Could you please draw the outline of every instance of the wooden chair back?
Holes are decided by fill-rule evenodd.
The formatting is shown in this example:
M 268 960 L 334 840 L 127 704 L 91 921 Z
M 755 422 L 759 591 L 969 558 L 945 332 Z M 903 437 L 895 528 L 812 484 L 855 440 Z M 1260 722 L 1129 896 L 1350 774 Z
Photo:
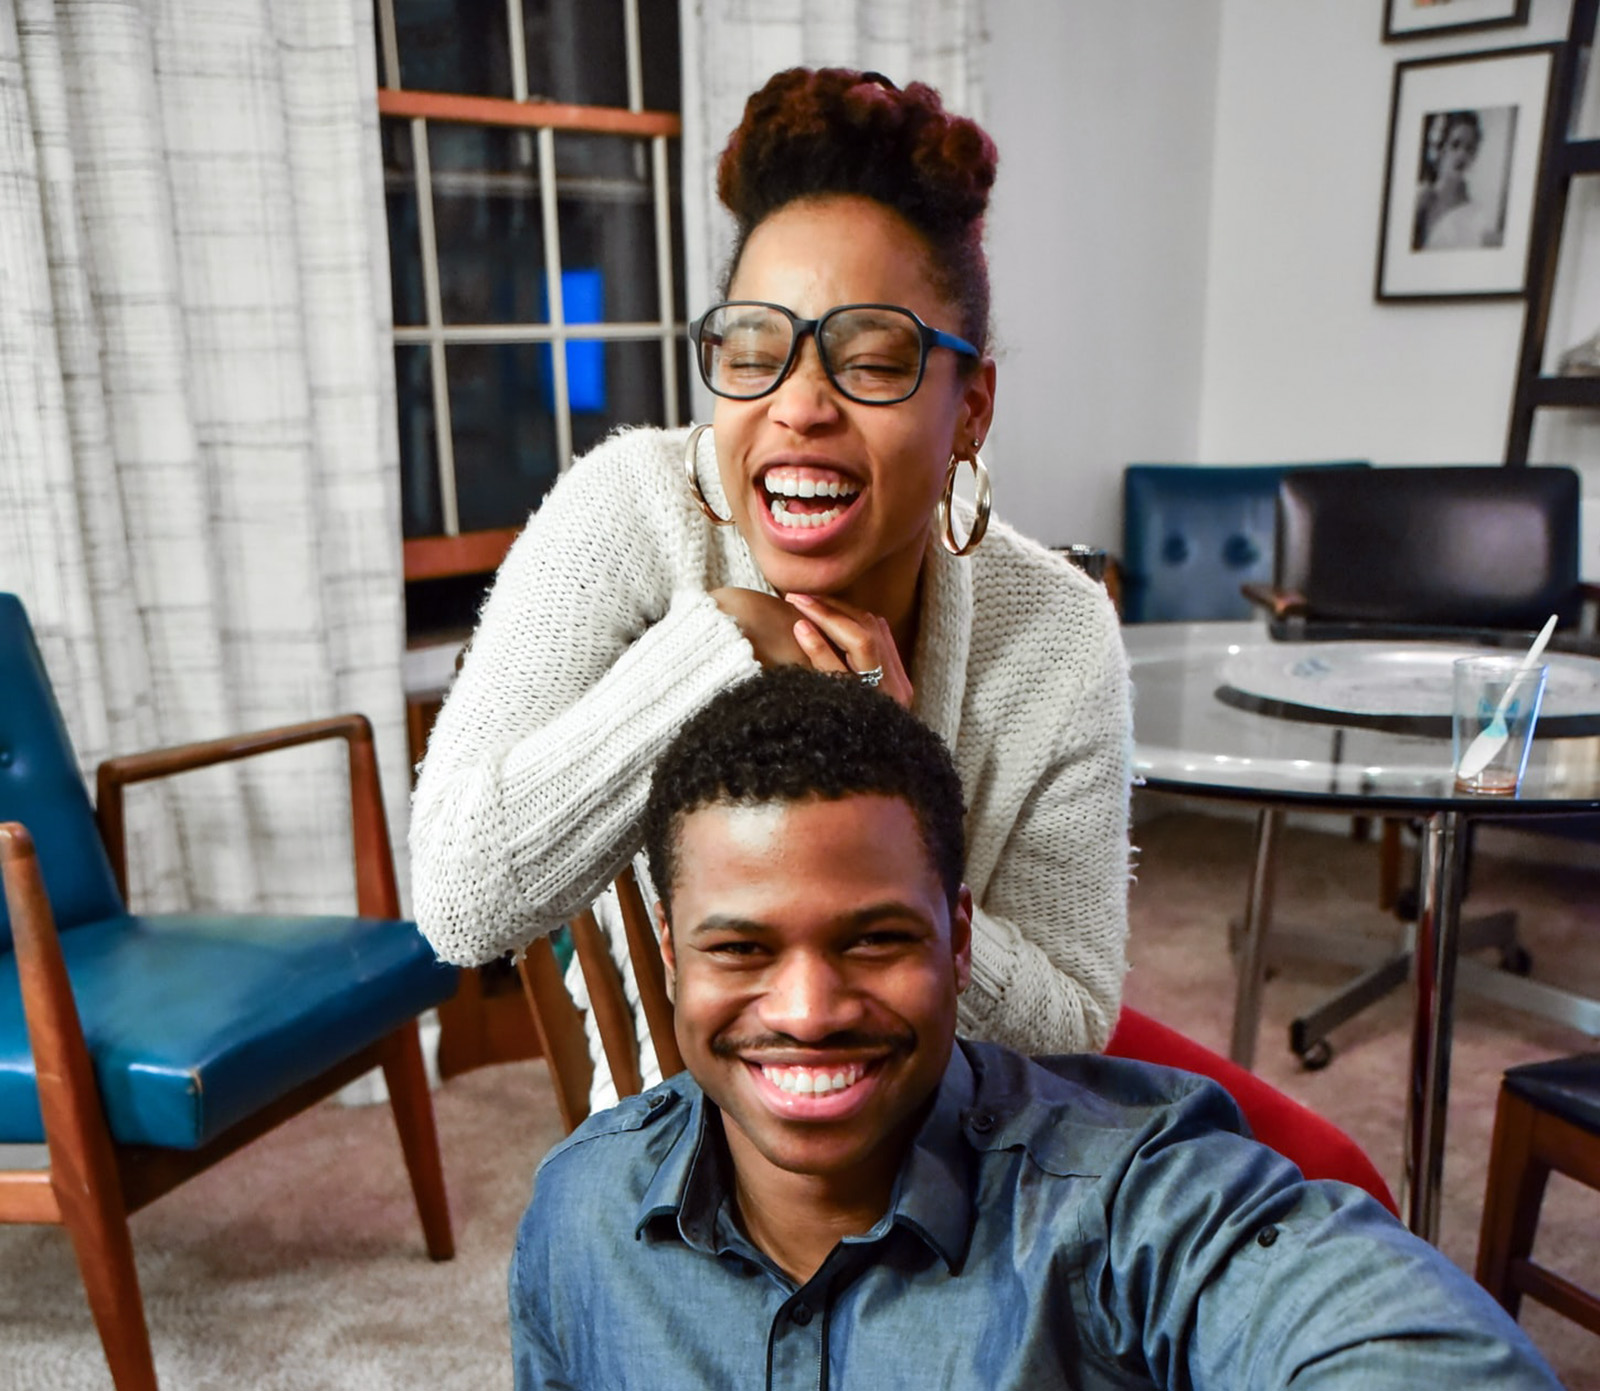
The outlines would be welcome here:
M 593 1071 L 582 1015 L 567 989 L 549 937 L 533 942 L 517 966 L 543 1054 L 548 1062 L 560 1114 L 569 1134 L 588 1116 Z M 569 927 L 601 1043 L 620 1098 L 642 1090 L 638 1040 L 621 973 L 591 908 L 573 917 Z M 673 1007 L 666 990 L 665 973 L 652 919 L 631 866 L 615 880 L 628 949 L 640 995 L 643 1014 L 664 1078 L 684 1068 L 673 1030 Z

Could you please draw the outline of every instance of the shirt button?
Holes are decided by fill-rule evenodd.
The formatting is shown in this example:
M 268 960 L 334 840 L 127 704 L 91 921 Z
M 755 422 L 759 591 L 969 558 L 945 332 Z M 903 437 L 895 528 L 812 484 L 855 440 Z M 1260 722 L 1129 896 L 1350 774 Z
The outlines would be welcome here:
M 793 1323 L 802 1327 L 808 1325 L 812 1318 L 812 1312 L 806 1304 L 802 1303 L 794 1306 L 790 1313 L 790 1317 Z
M 668 1102 L 668 1096 L 663 1093 L 652 1094 L 648 1101 L 648 1109 L 652 1111 L 658 1110 Z
M 1263 1248 L 1269 1248 L 1276 1243 L 1279 1236 L 1279 1228 L 1269 1225 L 1261 1230 L 1256 1237 L 1257 1244 Z
M 995 1126 L 995 1118 L 990 1114 L 983 1111 L 973 1116 L 969 1122 L 971 1130 L 977 1135 L 986 1135 L 992 1132 Z

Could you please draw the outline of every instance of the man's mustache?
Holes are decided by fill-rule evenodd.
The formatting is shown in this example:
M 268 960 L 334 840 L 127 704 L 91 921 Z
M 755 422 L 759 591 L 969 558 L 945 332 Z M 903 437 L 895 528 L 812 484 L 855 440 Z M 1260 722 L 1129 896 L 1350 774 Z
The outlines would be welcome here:
M 803 1040 L 777 1032 L 739 1037 L 719 1036 L 711 1041 L 709 1047 L 715 1057 L 727 1059 L 766 1052 L 790 1051 L 821 1052 L 867 1052 L 897 1054 L 910 1052 L 916 1043 L 915 1035 L 909 1031 L 890 1033 L 875 1033 L 847 1030 L 831 1034 L 820 1040 Z

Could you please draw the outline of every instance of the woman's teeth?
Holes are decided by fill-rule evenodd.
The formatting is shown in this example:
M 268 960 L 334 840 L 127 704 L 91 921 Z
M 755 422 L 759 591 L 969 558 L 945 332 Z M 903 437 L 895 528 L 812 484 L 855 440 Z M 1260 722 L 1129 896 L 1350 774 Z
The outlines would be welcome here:
M 852 481 L 836 478 L 822 478 L 789 470 L 776 468 L 766 472 L 761 481 L 772 517 L 779 526 L 792 529 L 815 528 L 829 524 L 843 513 L 859 493 L 859 486 Z M 830 507 L 824 500 L 837 499 L 838 505 Z
M 775 473 L 768 473 L 763 481 L 763 485 L 769 494 L 777 496 L 806 498 L 819 497 L 850 497 L 860 490 L 852 484 L 833 481 L 786 477 Z
M 779 1067 L 762 1066 L 763 1075 L 774 1085 L 784 1092 L 797 1095 L 822 1095 L 843 1090 L 855 1084 L 865 1075 L 866 1067 L 860 1064 L 853 1064 L 834 1070 L 799 1067 Z
M 845 506 L 833 507 L 820 512 L 811 513 L 791 512 L 782 498 L 773 498 L 769 504 L 772 517 L 781 526 L 789 528 L 813 528 L 826 525 L 841 515 L 846 510 Z

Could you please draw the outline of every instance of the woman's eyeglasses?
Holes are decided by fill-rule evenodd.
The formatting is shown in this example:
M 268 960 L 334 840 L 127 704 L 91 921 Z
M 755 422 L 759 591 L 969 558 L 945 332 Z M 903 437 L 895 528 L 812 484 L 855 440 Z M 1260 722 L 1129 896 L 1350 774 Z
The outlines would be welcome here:
M 977 360 L 979 351 L 963 339 L 930 327 L 908 309 L 893 305 L 861 304 L 837 306 L 816 319 L 801 319 L 781 305 L 743 300 L 715 305 L 688 328 L 702 380 L 715 395 L 738 400 L 753 400 L 773 392 L 790 372 L 804 336 L 813 335 L 823 370 L 838 392 L 861 404 L 888 405 L 907 400 L 920 386 L 930 349 L 942 347 Z

